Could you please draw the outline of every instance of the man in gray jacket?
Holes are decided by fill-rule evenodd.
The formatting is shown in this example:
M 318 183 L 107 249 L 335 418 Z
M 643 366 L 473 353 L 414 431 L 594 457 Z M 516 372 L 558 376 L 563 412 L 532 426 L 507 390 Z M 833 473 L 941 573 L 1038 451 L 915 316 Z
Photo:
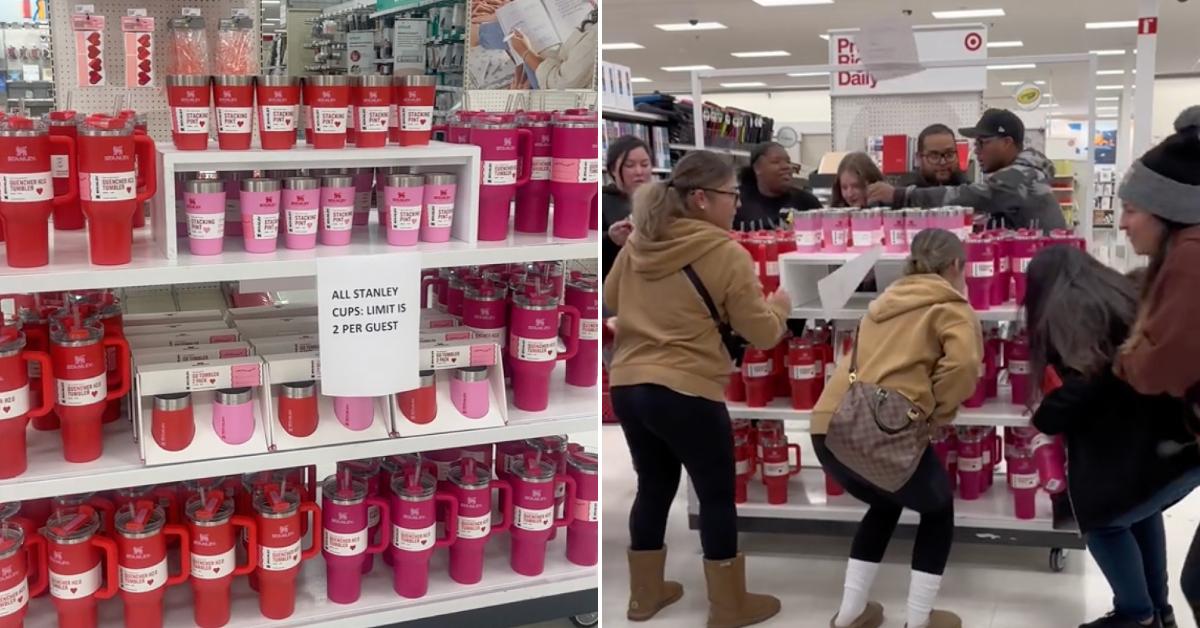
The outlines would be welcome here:
M 1018 117 L 1008 110 L 988 109 L 974 127 L 959 129 L 960 134 L 975 141 L 975 152 L 985 176 L 979 181 L 967 184 L 918 189 L 914 186 L 898 188 L 886 183 L 874 183 L 868 189 L 868 199 L 871 204 L 883 204 L 898 208 L 910 207 L 970 206 L 979 214 L 987 214 L 989 223 L 1011 228 L 1026 228 L 1035 227 L 1045 230 L 1066 227 L 1062 209 L 1052 190 L 1054 166 L 1040 151 L 1024 148 L 1024 125 Z

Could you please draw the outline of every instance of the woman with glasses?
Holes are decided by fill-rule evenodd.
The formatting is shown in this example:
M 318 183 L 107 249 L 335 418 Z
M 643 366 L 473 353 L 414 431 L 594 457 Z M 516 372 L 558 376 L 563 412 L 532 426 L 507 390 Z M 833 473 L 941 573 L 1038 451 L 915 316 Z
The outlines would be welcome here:
M 610 375 L 612 402 L 627 441 L 637 476 L 637 493 L 629 515 L 630 620 L 644 621 L 683 596 L 681 584 L 663 580 L 666 555 L 664 540 L 668 515 L 677 494 L 682 469 L 686 469 L 700 503 L 700 535 L 708 593 L 710 628 L 734 628 L 764 621 L 781 610 L 778 598 L 746 592 L 744 557 L 738 552 L 734 495 L 735 475 L 732 427 L 723 396 L 733 362 L 726 341 L 731 329 L 756 347 L 773 348 L 783 334 L 792 302 L 782 289 L 765 298 L 749 253 L 729 236 L 740 197 L 732 166 L 712 152 L 689 152 L 676 166 L 669 181 L 643 184 L 634 195 L 633 230 L 604 283 L 605 306 L 616 317 L 614 351 Z

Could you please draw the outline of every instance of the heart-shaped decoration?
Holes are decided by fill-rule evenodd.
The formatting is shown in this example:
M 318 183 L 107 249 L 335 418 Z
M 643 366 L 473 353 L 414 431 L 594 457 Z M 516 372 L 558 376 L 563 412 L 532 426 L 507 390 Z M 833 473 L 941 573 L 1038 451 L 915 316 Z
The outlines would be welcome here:
M 77 592 L 77 587 L 70 587 L 69 590 L 73 594 Z
M 240 127 L 244 126 L 244 120 L 242 120 L 238 119 L 236 124 L 237 124 L 238 127 Z
M 138 38 L 138 43 L 142 46 L 149 46 L 151 42 L 151 38 L 150 35 L 143 35 Z
M 428 120 L 427 118 L 422 118 L 420 119 L 419 120 L 419 124 L 423 125 L 427 124 Z
M 98 45 L 101 40 L 100 34 L 97 32 L 93 32 L 85 39 L 90 43 L 94 45 Z
M 220 569 L 219 567 L 213 567 L 212 570 L 213 573 L 219 573 Z
M 10 412 L 11 406 L 3 406 L 0 410 L 1 410 L 6 413 Z
M 125 189 L 127 193 L 132 193 L 132 187 L 130 186 L 126 186 Z
M 154 581 L 154 579 L 152 578 L 147 580 L 147 585 L 153 585 Z
M 210 378 L 209 381 L 210 384 L 215 384 L 216 380 L 215 378 Z
M 341 121 L 334 121 L 334 123 L 335 127 L 339 127 L 339 129 L 341 125 Z
M 89 80 L 90 84 L 98 84 L 103 78 L 99 72 L 93 71 L 89 73 Z
M 96 397 L 98 395 L 98 391 L 97 391 L 94 390 L 90 393 L 92 397 Z
M 148 60 L 144 60 L 139 63 L 139 67 L 142 71 L 149 72 L 151 68 L 151 62 Z
M 357 544 L 353 544 L 349 546 L 350 551 L 351 550 L 355 550 L 357 546 L 355 545 Z
M 198 126 L 203 129 L 206 125 L 206 120 L 202 119 L 201 118 L 198 122 Z
M 422 539 L 421 541 L 421 545 L 423 546 L 428 544 L 429 543 L 428 539 Z
M 149 75 L 141 71 L 138 75 L 138 81 L 139 85 L 147 85 L 151 79 Z
M 23 595 L 17 598 L 17 603 L 20 604 L 24 603 L 25 599 Z
M 100 49 L 95 46 L 90 46 L 87 50 L 87 54 L 88 58 L 94 60 L 99 58 L 100 54 Z
M 150 55 L 149 50 L 145 48 L 140 48 L 137 53 L 137 57 L 140 59 L 145 60 L 149 59 Z
M 45 188 L 40 187 L 36 187 L 35 190 L 36 194 L 40 195 L 43 193 L 44 189 Z
M 92 59 L 89 63 L 89 67 L 93 70 L 98 71 L 102 69 L 102 61 L 99 59 Z
M 203 228 L 203 232 L 207 233 L 209 232 L 211 228 L 207 226 L 206 226 L 204 227 Z

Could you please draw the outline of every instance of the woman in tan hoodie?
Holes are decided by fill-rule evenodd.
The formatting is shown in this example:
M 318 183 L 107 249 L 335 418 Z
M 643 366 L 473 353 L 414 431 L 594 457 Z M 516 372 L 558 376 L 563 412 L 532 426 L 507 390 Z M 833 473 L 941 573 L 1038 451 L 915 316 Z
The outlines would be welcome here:
M 965 251 L 962 242 L 947 230 L 929 229 L 914 237 L 904 275 L 872 302 L 857 332 L 857 378 L 900 394 L 918 408 L 925 419 L 938 426 L 952 422 L 961 403 L 970 397 L 977 384 L 982 358 L 981 326 L 964 296 Z M 838 460 L 826 446 L 825 437 L 832 417 L 848 388 L 850 358 L 841 359 L 829 384 L 814 409 L 811 430 L 814 448 L 823 467 L 852 495 L 869 506 L 852 543 L 841 606 L 830 625 L 839 628 L 877 628 L 883 624 L 883 607 L 867 600 L 870 587 L 904 507 L 918 512 L 921 516 L 914 547 L 906 624 L 908 628 L 961 628 L 961 620 L 952 613 L 932 610 L 951 548 L 954 524 L 953 496 L 946 473 L 931 448 L 925 450 L 914 475 L 895 493 L 881 489 Z
M 605 304 L 616 318 L 614 353 L 610 375 L 612 402 L 629 446 L 638 480 L 637 494 L 630 513 L 630 596 L 628 618 L 643 621 L 683 596 L 680 584 L 664 580 L 666 522 L 679 485 L 681 466 L 688 472 L 700 502 L 700 532 L 710 607 L 708 628 L 736 628 L 758 623 L 778 613 L 781 604 L 775 597 L 746 593 L 744 559 L 737 551 L 732 428 L 724 400 L 724 387 L 731 371 L 731 361 L 716 323 L 689 272 L 708 295 L 720 319 L 756 347 L 769 348 L 781 339 L 792 304 L 783 290 L 765 298 L 749 253 L 728 236 L 740 199 L 733 168 L 712 152 L 693 152 L 679 162 L 669 181 L 643 185 L 635 194 L 632 218 L 635 229 L 604 282 Z

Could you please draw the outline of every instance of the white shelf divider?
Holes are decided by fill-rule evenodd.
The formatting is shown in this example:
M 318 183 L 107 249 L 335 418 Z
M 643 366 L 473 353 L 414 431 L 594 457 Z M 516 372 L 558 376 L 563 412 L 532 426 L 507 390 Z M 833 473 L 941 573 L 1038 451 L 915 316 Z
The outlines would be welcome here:
M 953 425 L 1009 427 L 1029 426 L 1030 414 L 1024 407 L 1008 403 L 1000 399 L 992 399 L 979 408 L 961 408 Z M 726 402 L 730 417 L 736 419 L 766 419 L 787 421 L 790 429 L 807 431 L 812 418 L 812 410 L 799 410 L 792 408 L 789 400 L 785 398 L 777 398 L 765 407 L 748 407 L 745 402 Z

